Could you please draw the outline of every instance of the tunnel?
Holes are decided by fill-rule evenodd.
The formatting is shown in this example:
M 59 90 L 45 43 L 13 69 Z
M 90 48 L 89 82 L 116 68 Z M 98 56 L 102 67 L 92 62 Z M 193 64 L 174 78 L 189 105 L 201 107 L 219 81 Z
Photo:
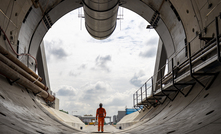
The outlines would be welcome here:
M 44 58 L 44 51 L 41 46 L 44 36 L 57 20 L 69 12 L 78 8 L 83 7 L 85 16 L 85 25 L 90 35 L 97 39 L 104 39 L 109 37 L 113 33 L 116 26 L 117 12 L 119 6 L 130 10 L 141 16 L 150 23 L 145 29 L 155 29 L 160 38 L 158 46 L 154 75 L 143 84 L 133 95 L 133 105 L 137 110 L 136 114 L 132 114 L 124 117 L 116 126 L 119 130 L 114 133 L 157 133 L 161 134 L 182 133 L 187 133 L 191 134 L 200 133 L 204 134 L 221 132 L 221 111 L 220 70 L 221 60 L 220 55 L 221 5 L 219 0 L 188 0 L 184 1 L 170 0 L 45 0 L 4 0 L 0 2 L 0 108 L 0 133 L 86 133 L 82 127 L 82 123 L 76 123 L 75 127 L 68 125 L 56 117 L 56 112 L 52 107 L 56 108 L 56 98 L 48 86 L 44 67 L 46 63 L 39 59 L 39 53 L 41 53 L 40 58 Z M 19 56 L 26 56 L 20 60 Z M 66 114 L 62 118 L 69 118 Z M 40 105 L 44 102 L 47 106 Z

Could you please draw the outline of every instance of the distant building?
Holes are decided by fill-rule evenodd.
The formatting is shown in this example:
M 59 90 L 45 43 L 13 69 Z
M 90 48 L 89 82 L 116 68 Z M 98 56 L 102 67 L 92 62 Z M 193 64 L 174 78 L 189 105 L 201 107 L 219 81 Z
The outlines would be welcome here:
M 84 115 L 83 117 L 79 117 L 81 121 L 85 123 L 86 124 L 88 124 L 92 122 L 95 122 L 95 118 L 97 118 L 92 116 L 92 115 Z
M 113 122 L 114 124 L 117 123 L 117 115 L 114 115 L 113 118 Z
M 118 123 L 126 114 L 126 111 L 118 111 L 117 120 Z
M 95 123 L 96 117 L 95 117 L 92 115 L 84 115 L 83 117 L 78 115 L 73 115 L 77 117 L 81 120 L 81 121 L 85 123 L 86 125 L 89 124 L 91 125 Z M 111 122 L 111 116 L 107 116 L 104 118 L 109 118 L 110 123 L 109 121 L 110 124 Z M 106 125 L 106 122 L 105 123 Z

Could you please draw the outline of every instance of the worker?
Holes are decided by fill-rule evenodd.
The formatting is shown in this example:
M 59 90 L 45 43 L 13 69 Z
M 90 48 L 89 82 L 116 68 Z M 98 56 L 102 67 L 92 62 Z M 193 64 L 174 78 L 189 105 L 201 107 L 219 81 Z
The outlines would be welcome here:
M 102 134 L 104 130 L 103 125 L 104 127 L 104 119 L 106 116 L 106 111 L 103 107 L 102 109 L 103 104 L 101 102 L 99 105 L 100 108 L 97 109 L 96 114 L 96 121 L 98 117 L 98 133 L 100 131 L 100 127 L 101 129 Z

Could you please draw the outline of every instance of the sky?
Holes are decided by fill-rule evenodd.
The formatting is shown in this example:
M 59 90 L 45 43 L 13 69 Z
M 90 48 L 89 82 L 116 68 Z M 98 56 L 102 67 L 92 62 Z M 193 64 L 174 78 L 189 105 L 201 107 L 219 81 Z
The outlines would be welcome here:
M 133 95 L 137 89 L 143 85 L 147 79 L 153 75 L 157 48 L 159 38 L 157 33 L 152 29 L 146 29 L 146 27 L 149 23 L 140 16 L 130 10 L 123 8 L 123 19 L 117 21 L 117 27 L 111 36 L 104 40 L 98 40 L 91 37 L 85 28 L 85 24 L 84 19 L 78 17 L 78 9 L 72 11 L 61 18 L 53 25 L 44 38 L 45 49 L 50 82 L 50 87 L 60 101 L 60 108 L 68 112 L 73 115 L 79 115 L 92 114 L 94 117 L 100 102 L 107 111 L 107 116 L 117 115 L 117 111 L 124 111 L 126 106 L 128 109 L 133 107 Z

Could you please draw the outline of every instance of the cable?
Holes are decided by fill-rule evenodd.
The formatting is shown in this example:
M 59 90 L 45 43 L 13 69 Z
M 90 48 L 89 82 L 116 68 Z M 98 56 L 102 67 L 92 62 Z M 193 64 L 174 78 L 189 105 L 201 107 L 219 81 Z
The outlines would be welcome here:
M 12 12 L 13 12 L 14 4 L 14 0 L 13 1 L 11 11 L 8 23 L 7 24 L 5 32 L 6 31 L 7 31 L 11 18 Z
M 6 34 L 0 26 L 0 31 L 2 31 L 9 45 L 14 53 L 18 56 L 26 55 L 32 57 L 35 61 L 35 71 L 37 67 L 37 62 L 36 57 L 35 59 L 32 55 L 23 53 L 22 54 L 18 54 L 14 49 L 11 44 Z

